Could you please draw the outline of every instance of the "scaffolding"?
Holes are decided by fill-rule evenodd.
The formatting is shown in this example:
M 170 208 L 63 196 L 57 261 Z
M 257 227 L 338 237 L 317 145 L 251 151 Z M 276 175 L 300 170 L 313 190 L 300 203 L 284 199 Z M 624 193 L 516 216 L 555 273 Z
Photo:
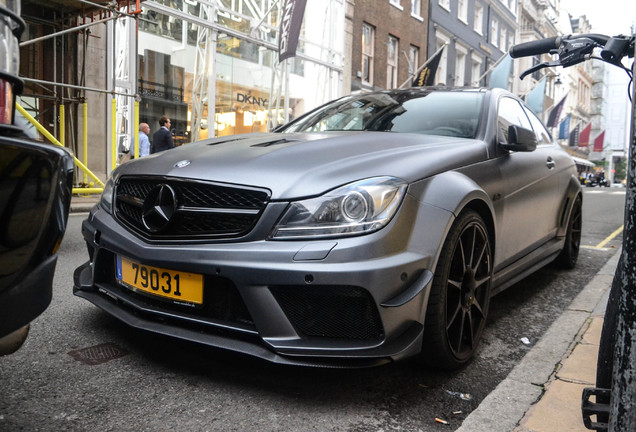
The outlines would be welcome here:
M 199 140 L 199 134 L 201 129 L 205 105 L 208 104 L 207 115 L 207 126 L 208 130 L 214 130 L 214 121 L 213 114 L 214 110 L 210 108 L 210 103 L 214 103 L 215 97 L 215 80 L 209 78 L 215 76 L 214 69 L 214 52 L 216 51 L 217 35 L 216 30 L 207 26 L 198 26 L 197 30 L 196 53 L 194 71 L 192 98 L 192 113 L 191 130 L 193 141 Z M 216 23 L 217 19 L 217 3 L 200 2 L 200 7 L 199 18 L 204 21 Z
M 85 0 L 76 0 L 77 7 L 65 13 L 59 12 L 62 24 L 53 23 L 54 28 L 74 20 L 74 25 L 68 28 L 21 42 L 19 47 L 26 47 L 53 39 L 54 54 L 53 59 L 53 82 L 21 76 L 22 80 L 35 86 L 42 92 L 24 95 L 25 100 L 38 99 L 54 101 L 53 134 L 22 106 L 17 103 L 17 109 L 45 139 L 56 145 L 68 147 L 67 134 L 67 121 L 72 122 L 75 116 L 67 116 L 67 107 L 78 106 L 77 117 L 82 119 L 82 132 L 81 149 L 73 139 L 75 146 L 70 149 L 79 154 L 82 160 L 74 157 L 76 165 L 83 174 L 75 181 L 80 187 L 73 187 L 73 193 L 91 194 L 101 193 L 104 184 L 88 167 L 88 121 L 89 105 L 87 101 L 87 92 L 107 94 L 113 97 L 109 114 L 113 125 L 110 136 L 111 154 L 111 168 L 115 168 L 119 149 L 130 149 L 130 130 L 139 128 L 134 122 L 137 95 L 136 86 L 135 53 L 130 48 L 135 37 L 137 17 L 141 11 L 140 0 L 131 5 L 130 1 L 122 1 L 97 3 Z M 82 33 L 84 37 L 83 68 L 86 62 L 86 41 L 90 34 L 90 28 L 100 24 L 108 24 L 114 43 L 114 50 L 117 54 L 109 71 L 107 82 L 112 83 L 107 90 L 58 82 L 58 57 L 57 52 L 58 38 L 63 35 Z M 65 12 L 68 4 L 54 0 L 45 3 L 48 8 L 53 7 Z M 35 114 L 40 111 L 40 103 L 27 108 Z M 64 80 L 64 58 L 60 66 Z M 64 55 L 64 38 L 60 38 L 62 49 Z M 37 6 L 40 2 L 36 1 L 29 4 Z M 82 72 L 81 82 L 85 80 L 85 76 Z
M 219 34 L 255 45 L 260 53 L 277 52 L 275 41 L 281 0 L 232 0 L 231 5 L 228 0 L 184 0 L 182 11 L 167 0 L 143 1 L 144 11 L 163 15 L 160 22 L 142 13 L 139 0 L 93 0 L 23 0 L 23 4 L 45 8 L 55 8 L 54 19 L 30 18 L 43 27 L 52 27 L 54 32 L 44 35 L 29 33 L 30 39 L 21 43 L 21 47 L 31 47 L 29 53 L 38 53 L 49 62 L 40 71 L 35 67 L 21 77 L 33 92 L 22 96 L 20 109 L 40 133 L 53 144 L 66 146 L 76 154 L 75 193 L 100 193 L 104 183 L 89 168 L 89 158 L 93 164 L 96 156 L 106 169 L 106 175 L 116 167 L 120 153 L 134 150 L 134 156 L 139 157 L 138 139 L 140 90 L 139 72 L 137 68 L 139 26 L 158 25 L 177 22 L 181 25 L 183 47 L 187 47 L 189 34 L 188 25 L 196 26 L 196 39 L 191 101 L 191 116 L 188 120 L 191 140 L 199 140 L 201 129 L 207 126 L 209 136 L 214 136 L 216 88 L 215 59 Z M 300 43 L 312 47 L 314 55 L 300 50 L 295 61 L 307 61 L 325 69 L 318 80 L 322 90 L 332 96 L 333 84 L 339 82 L 343 69 L 336 59 L 345 55 L 333 50 L 331 39 L 328 47 L 306 41 Z M 275 117 L 276 124 L 289 120 L 289 76 L 293 63 L 288 61 L 272 64 L 272 80 L 268 104 L 270 122 Z M 88 40 L 93 37 L 105 37 L 107 67 L 104 75 L 99 74 L 92 85 L 87 85 L 87 65 L 94 66 Z M 87 145 L 97 134 L 87 122 L 90 113 L 91 118 L 105 118 L 105 122 L 99 122 L 100 139 L 106 139 L 107 151 L 99 156 L 90 154 L 95 145 Z M 334 21 L 340 0 L 329 0 L 329 6 L 325 11 L 325 21 Z M 76 50 L 73 58 L 64 58 L 73 42 Z M 108 101 L 104 104 L 103 97 L 94 103 L 97 95 L 108 95 Z M 248 23 L 248 28 L 238 26 L 232 28 L 232 23 Z M 100 35 L 101 29 L 93 29 L 98 25 L 106 26 L 106 32 Z

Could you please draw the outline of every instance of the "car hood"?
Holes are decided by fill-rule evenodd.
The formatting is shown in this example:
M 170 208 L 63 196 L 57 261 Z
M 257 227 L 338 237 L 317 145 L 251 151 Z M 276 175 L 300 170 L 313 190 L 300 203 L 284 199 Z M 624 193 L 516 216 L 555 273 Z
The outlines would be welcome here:
M 487 147 L 484 142 L 470 139 L 426 135 L 383 132 L 324 132 L 320 133 L 257 133 L 215 138 L 185 145 L 124 164 L 116 171 L 116 177 L 124 175 L 158 175 L 214 181 L 249 186 L 264 187 L 271 191 L 273 200 L 316 196 L 336 187 L 361 179 L 378 176 L 391 176 L 401 178 L 409 183 L 441 172 L 479 162 L 487 158 Z

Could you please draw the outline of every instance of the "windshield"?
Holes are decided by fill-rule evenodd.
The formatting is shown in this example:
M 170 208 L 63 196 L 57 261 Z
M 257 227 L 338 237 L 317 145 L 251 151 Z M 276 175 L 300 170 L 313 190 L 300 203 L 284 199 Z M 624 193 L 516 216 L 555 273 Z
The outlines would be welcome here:
M 340 99 L 315 110 L 284 127 L 280 132 L 366 131 L 387 131 L 403 133 L 413 133 L 450 136 L 466 138 L 474 138 L 477 132 L 484 93 L 479 91 L 418 91 L 377 93 L 351 96 Z

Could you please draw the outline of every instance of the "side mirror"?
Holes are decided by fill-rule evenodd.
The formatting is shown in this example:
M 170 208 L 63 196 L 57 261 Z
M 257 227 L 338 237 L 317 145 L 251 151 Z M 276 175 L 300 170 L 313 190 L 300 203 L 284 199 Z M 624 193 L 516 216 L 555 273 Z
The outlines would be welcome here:
M 499 145 L 504 149 L 512 151 L 529 152 L 534 151 L 537 146 L 537 140 L 534 131 L 514 125 L 508 127 L 508 139 L 509 143 L 501 144 Z

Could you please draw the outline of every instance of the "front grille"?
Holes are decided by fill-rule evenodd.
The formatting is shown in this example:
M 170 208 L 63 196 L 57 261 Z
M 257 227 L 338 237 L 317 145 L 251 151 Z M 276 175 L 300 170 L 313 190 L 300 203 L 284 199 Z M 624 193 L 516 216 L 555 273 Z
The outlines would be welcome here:
M 272 286 L 270 289 L 288 318 L 297 330 L 306 336 L 330 338 L 362 340 L 383 340 L 383 330 L 379 314 L 371 295 L 363 288 L 351 286 Z
M 122 177 L 115 188 L 115 213 L 118 220 L 128 227 L 147 238 L 154 240 L 201 239 L 222 237 L 229 238 L 244 236 L 254 227 L 269 198 L 269 191 L 260 189 L 161 177 Z M 144 204 L 149 196 L 151 200 L 154 188 L 167 186 L 174 195 L 174 212 L 168 211 L 166 219 L 149 223 L 144 214 Z

